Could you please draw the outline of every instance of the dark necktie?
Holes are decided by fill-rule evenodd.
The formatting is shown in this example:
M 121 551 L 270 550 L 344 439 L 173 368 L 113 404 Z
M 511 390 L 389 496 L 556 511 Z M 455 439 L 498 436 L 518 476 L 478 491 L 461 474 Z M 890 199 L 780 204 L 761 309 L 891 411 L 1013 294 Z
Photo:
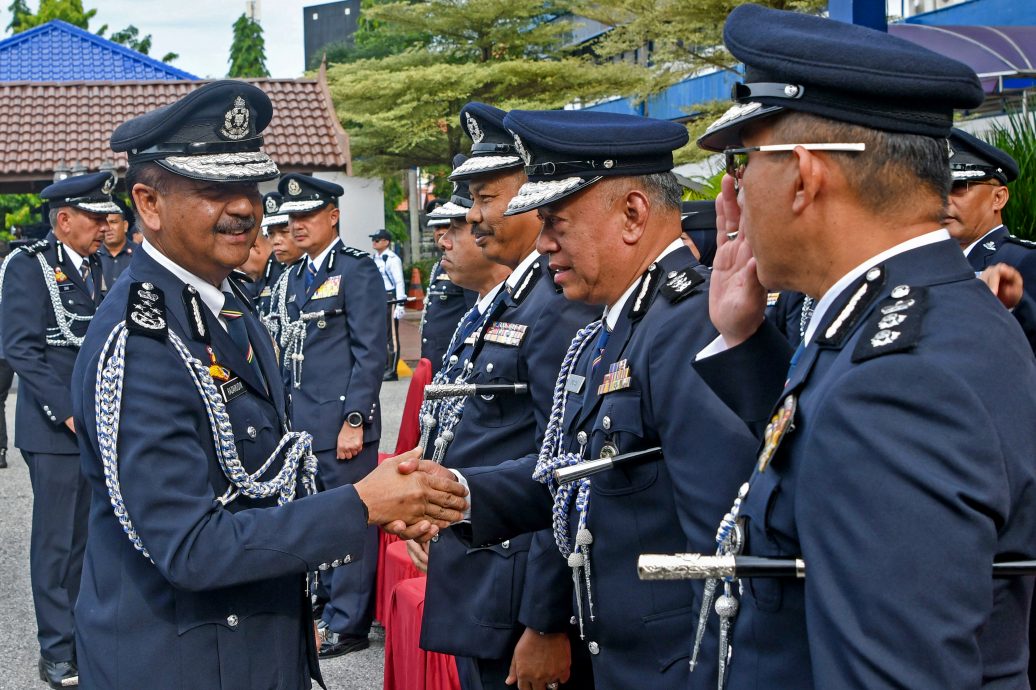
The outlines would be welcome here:
M 311 260 L 307 262 L 307 270 L 305 274 L 304 284 L 307 292 L 309 291 L 315 279 L 317 271 L 316 267 L 313 261 Z
M 590 377 L 592 380 L 602 359 L 610 336 L 610 332 L 606 325 L 602 325 L 601 332 L 595 347 L 594 354 L 591 364 Z
M 94 298 L 95 294 L 95 287 L 92 278 L 91 266 L 88 259 L 84 258 L 80 265 L 80 272 L 88 292 L 91 298 Z
M 248 337 L 246 325 L 243 319 L 244 311 L 242 304 L 231 291 L 223 291 L 225 301 L 219 315 L 226 321 L 228 334 L 238 347 L 241 354 L 245 356 L 246 360 L 261 382 L 263 378 Z

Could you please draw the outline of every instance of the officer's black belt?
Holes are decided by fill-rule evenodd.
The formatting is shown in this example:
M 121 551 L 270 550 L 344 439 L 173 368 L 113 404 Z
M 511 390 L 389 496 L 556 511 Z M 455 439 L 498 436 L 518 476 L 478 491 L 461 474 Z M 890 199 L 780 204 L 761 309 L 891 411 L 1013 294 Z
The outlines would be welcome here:
M 678 554 L 642 554 L 638 560 L 638 575 L 641 580 L 698 580 L 720 578 L 806 578 L 806 563 L 802 558 L 788 559 L 726 555 L 720 556 L 688 553 Z M 1036 575 L 1036 560 L 992 563 L 992 575 L 997 578 L 1031 576 Z
M 519 395 L 528 393 L 528 383 L 515 383 L 513 384 L 449 384 L 427 385 L 424 390 L 425 400 L 432 400 L 452 397 L 489 396 L 499 394 L 510 394 Z
M 574 465 L 554 470 L 554 480 L 560 485 L 568 484 L 613 468 L 628 465 L 635 465 L 662 457 L 662 447 L 654 447 L 648 449 L 621 454 L 610 457 L 603 457 Z

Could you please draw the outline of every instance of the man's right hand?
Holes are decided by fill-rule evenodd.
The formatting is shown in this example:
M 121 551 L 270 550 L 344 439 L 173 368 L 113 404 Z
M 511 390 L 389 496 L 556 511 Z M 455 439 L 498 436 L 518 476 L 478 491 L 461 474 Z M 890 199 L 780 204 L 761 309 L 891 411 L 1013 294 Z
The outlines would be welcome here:
M 374 470 L 353 486 L 368 509 L 368 524 L 376 524 L 405 539 L 430 535 L 461 519 L 468 502 L 464 500 L 467 490 L 450 475 L 450 479 L 433 471 L 439 466 L 430 461 L 421 460 L 422 448 L 417 448 L 399 456 L 385 460 Z
M 714 325 L 728 347 L 733 347 L 745 341 L 755 333 L 763 322 L 766 303 L 766 290 L 759 281 L 756 271 L 756 262 L 751 249 L 740 230 L 741 215 L 732 177 L 724 175 L 721 185 L 722 191 L 716 200 L 717 222 L 717 250 L 714 259 L 709 291 L 710 317 Z M 738 233 L 734 239 L 728 239 L 727 233 Z

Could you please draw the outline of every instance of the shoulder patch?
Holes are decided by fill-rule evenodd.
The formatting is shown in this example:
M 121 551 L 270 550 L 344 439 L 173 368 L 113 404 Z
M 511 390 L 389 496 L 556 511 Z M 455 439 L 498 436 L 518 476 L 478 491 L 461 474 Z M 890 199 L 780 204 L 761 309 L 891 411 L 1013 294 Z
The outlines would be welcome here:
M 1008 234 L 1003 241 L 1022 246 L 1028 249 L 1036 249 L 1036 242 L 1018 237 L 1010 234 Z
M 49 247 L 49 242 L 45 240 L 38 240 L 38 241 L 26 246 L 22 247 L 22 250 L 28 254 L 33 255 L 45 250 Z
M 163 292 L 151 283 L 145 282 L 136 282 L 131 284 L 127 306 L 126 324 L 129 331 L 143 334 L 159 340 L 165 340 L 168 334 L 168 328 L 166 316 L 166 309 Z
M 343 245 L 339 250 L 340 253 L 356 258 L 360 258 L 371 257 L 370 253 L 354 247 Z
M 919 340 L 925 307 L 927 289 L 922 287 L 913 287 L 899 286 L 893 291 L 893 295 L 881 302 L 861 331 L 861 335 L 852 357 L 853 363 L 859 363 L 884 354 L 903 351 L 913 348 Z
M 666 275 L 665 280 L 659 291 L 664 296 L 672 303 L 677 303 L 694 293 L 697 286 L 705 282 L 705 278 L 695 270 L 694 266 L 688 266 L 681 270 L 671 271 Z

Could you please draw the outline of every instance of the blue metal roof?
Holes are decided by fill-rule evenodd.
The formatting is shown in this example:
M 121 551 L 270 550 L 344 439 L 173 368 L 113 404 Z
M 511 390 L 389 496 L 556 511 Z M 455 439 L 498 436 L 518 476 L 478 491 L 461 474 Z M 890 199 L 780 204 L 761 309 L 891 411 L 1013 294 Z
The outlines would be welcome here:
M 0 81 L 60 82 L 67 81 L 197 80 L 198 77 L 60 20 L 54 20 L 0 41 Z
M 1036 25 L 1036 3 L 1024 0 L 971 0 L 929 12 L 915 15 L 903 20 L 907 24 L 939 25 L 1010 26 L 1027 26 Z
M 685 120 L 695 115 L 694 106 L 705 102 L 729 100 L 732 86 L 742 76 L 737 72 L 726 70 L 718 70 L 713 72 L 683 80 L 648 98 L 645 102 L 638 104 L 627 98 L 619 98 L 589 106 L 585 109 L 617 113 L 640 115 L 669 120 Z M 739 65 L 738 70 L 744 69 Z

